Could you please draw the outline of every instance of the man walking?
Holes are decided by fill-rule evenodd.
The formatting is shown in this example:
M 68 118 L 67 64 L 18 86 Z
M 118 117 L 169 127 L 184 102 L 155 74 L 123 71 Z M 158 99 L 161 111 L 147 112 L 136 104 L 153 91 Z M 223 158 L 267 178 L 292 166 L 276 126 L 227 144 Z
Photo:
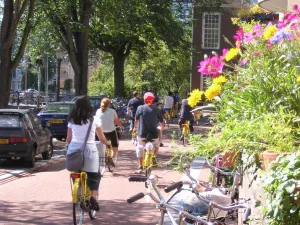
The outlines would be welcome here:
M 137 109 L 141 104 L 142 106 L 142 101 L 141 101 L 139 92 L 138 91 L 134 91 L 133 94 L 133 98 L 129 100 L 127 108 L 127 114 L 129 115 L 130 119 L 130 133 L 133 129 L 135 120 L 135 116 Z
M 142 173 L 143 169 L 143 149 L 146 143 L 145 143 L 147 138 L 151 138 L 153 140 L 154 152 L 154 156 L 157 155 L 160 143 L 158 136 L 157 125 L 157 121 L 159 121 L 159 124 L 163 130 L 164 126 L 162 115 L 157 107 L 153 104 L 155 97 L 151 92 L 147 92 L 144 96 L 144 100 L 145 104 L 141 106 L 139 106 L 136 112 L 134 129 L 138 129 L 138 144 L 136 150 L 138 161 L 138 173 Z

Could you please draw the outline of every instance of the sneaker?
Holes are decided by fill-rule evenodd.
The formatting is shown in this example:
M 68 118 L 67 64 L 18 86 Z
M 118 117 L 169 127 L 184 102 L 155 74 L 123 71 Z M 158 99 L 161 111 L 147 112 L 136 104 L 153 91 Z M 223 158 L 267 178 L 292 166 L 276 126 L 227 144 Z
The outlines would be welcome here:
M 138 173 L 140 174 L 143 173 L 143 167 L 141 166 L 139 166 L 137 172 Z
M 100 211 L 100 208 L 98 203 L 96 199 L 92 196 L 91 195 L 90 202 L 90 207 L 89 205 L 90 210 L 99 211 Z
M 152 161 L 152 166 L 154 167 L 158 166 L 158 164 L 157 157 L 155 156 L 153 156 Z

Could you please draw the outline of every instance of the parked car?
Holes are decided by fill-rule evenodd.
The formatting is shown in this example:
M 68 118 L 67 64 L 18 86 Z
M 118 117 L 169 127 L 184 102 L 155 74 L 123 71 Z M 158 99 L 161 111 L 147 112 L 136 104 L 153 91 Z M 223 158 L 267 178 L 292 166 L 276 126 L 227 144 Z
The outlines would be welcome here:
M 100 106 L 100 105 L 103 98 L 107 97 L 109 96 L 105 94 L 101 94 L 98 96 L 89 96 L 92 107 L 93 105 L 94 112 L 94 116 L 95 114 L 98 108 L 99 110 Z M 72 102 L 75 102 L 77 100 L 78 96 L 74 98 L 73 97 Z M 111 107 L 113 108 L 112 104 Z
M 34 167 L 35 163 L 35 158 L 37 154 L 42 154 L 43 159 L 50 159 L 53 154 L 53 150 L 52 135 L 49 129 L 49 124 L 42 125 L 41 121 L 37 115 L 31 110 L 7 109 L 0 109 L 0 158 L 3 159 L 20 158 L 24 160 L 27 166 Z
M 67 118 L 75 103 L 73 102 L 51 102 L 53 103 L 48 103 L 38 114 L 42 121 L 42 125 L 48 122 L 51 124 L 51 129 L 53 137 L 59 140 L 65 139 L 67 135 Z

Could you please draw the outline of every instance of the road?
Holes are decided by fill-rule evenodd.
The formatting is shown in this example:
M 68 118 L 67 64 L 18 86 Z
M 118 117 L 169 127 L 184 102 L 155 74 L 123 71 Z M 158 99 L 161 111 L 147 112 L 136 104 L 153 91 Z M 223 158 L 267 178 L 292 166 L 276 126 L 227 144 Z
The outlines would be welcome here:
M 62 151 L 56 151 L 53 159 L 47 162 L 39 160 L 36 167 L 33 171 L 20 167 L 0 164 L 0 177 L 7 176 L 11 177 L 0 180 L 0 224 L 6 225 L 33 224 L 45 225 L 56 224 L 72 224 L 72 211 L 69 172 L 65 169 L 64 160 L 61 156 Z M 137 167 L 136 161 L 135 148 L 129 139 L 120 140 L 120 148 L 117 167 L 114 173 L 106 172 L 101 181 L 99 193 L 101 211 L 97 215 L 97 219 L 91 222 L 87 216 L 84 224 L 109 224 L 113 225 L 124 224 L 138 225 L 147 224 L 152 225 L 156 224 L 159 213 L 152 204 L 145 199 L 133 204 L 127 204 L 126 199 L 130 196 L 142 191 L 146 191 L 143 183 L 128 183 L 128 176 L 136 171 Z M 166 164 L 172 155 L 172 151 L 169 146 L 171 140 L 170 135 L 164 137 L 164 141 L 165 147 L 160 148 L 159 156 L 160 166 L 153 171 L 154 174 L 158 175 L 161 185 L 164 186 L 179 180 L 182 175 L 177 172 L 172 171 Z

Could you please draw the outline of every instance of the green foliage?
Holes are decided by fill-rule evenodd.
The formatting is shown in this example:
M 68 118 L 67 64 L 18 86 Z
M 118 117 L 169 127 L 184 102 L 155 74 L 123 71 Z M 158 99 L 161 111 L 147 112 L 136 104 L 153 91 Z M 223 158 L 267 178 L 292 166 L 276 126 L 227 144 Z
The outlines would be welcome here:
M 89 80 L 88 87 L 88 95 L 92 96 L 96 96 L 100 94 L 101 93 L 105 93 L 109 95 L 109 96 L 113 96 L 114 90 L 113 71 L 112 65 L 108 63 L 104 63 L 99 66 L 97 70 L 95 70 Z
M 267 225 L 279 225 L 283 224 L 288 225 L 292 225 L 299 224 L 300 212 L 300 153 L 299 151 L 295 153 L 278 159 L 277 161 L 278 165 L 273 167 L 270 172 L 264 174 L 262 178 L 262 182 L 265 192 L 267 195 L 267 200 L 266 205 L 263 210 L 267 220 Z
M 64 90 L 68 92 L 70 92 L 72 90 L 73 86 L 73 80 L 71 79 L 66 79 L 64 82 Z
M 161 95 L 166 95 L 168 91 L 172 91 L 177 90 L 183 94 L 189 89 L 190 67 L 190 49 L 182 49 L 174 51 L 170 51 L 166 45 L 161 41 L 156 41 L 155 43 L 147 47 L 146 49 L 148 53 L 144 60 L 141 60 L 138 53 L 135 52 L 130 56 L 125 70 L 126 74 L 132 78 L 137 76 L 145 83 L 141 86 L 143 90 L 153 90 L 157 92 Z

